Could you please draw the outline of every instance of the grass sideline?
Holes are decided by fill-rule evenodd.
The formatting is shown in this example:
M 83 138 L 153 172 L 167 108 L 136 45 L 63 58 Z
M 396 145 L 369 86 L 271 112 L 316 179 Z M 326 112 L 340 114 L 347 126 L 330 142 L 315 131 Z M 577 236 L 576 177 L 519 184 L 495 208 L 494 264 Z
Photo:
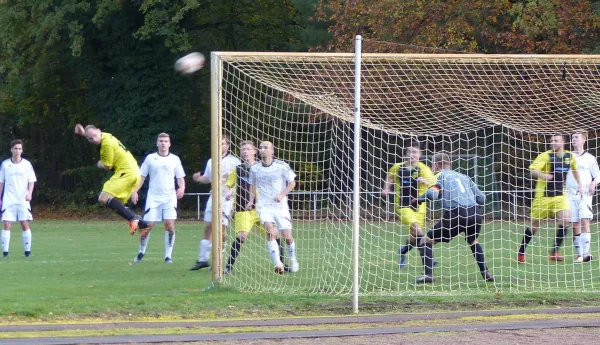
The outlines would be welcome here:
M 211 277 L 210 271 L 188 271 L 197 256 L 198 244 L 203 232 L 201 222 L 182 222 L 178 224 L 173 265 L 163 264 L 163 232 L 159 226 L 152 236 L 144 262 L 139 264 L 130 263 L 137 252 L 138 237 L 129 236 L 124 222 L 102 221 L 56 221 L 37 221 L 32 224 L 33 238 L 33 256 L 27 259 L 23 257 L 19 229 L 14 226 L 9 259 L 0 259 L 0 270 L 2 274 L 2 294 L 0 298 L 0 323 L 38 322 L 83 323 L 90 322 L 199 320 L 348 315 L 352 313 L 350 296 L 312 294 L 244 293 L 232 288 L 220 287 L 209 289 Z M 518 294 L 489 292 L 457 294 L 448 296 L 365 296 L 360 298 L 361 313 L 386 313 L 511 308 L 527 308 L 559 306 L 600 306 L 600 291 L 590 291 L 581 293 L 544 291 Z

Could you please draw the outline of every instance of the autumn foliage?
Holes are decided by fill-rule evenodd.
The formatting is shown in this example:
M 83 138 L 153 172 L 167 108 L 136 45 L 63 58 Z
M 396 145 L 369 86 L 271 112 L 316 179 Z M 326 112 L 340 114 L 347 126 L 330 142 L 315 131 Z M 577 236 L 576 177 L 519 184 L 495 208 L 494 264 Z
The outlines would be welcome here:
M 327 47 L 321 47 L 328 51 L 350 51 L 353 44 L 352 37 L 361 33 L 366 40 L 365 50 L 371 52 L 413 52 L 416 47 L 440 48 L 449 51 L 489 53 L 584 53 L 594 51 L 600 44 L 600 16 L 598 12 L 600 1 L 570 0 L 522 0 L 518 1 L 496 0 L 336 0 L 320 0 L 316 15 L 317 19 L 328 22 L 333 38 Z

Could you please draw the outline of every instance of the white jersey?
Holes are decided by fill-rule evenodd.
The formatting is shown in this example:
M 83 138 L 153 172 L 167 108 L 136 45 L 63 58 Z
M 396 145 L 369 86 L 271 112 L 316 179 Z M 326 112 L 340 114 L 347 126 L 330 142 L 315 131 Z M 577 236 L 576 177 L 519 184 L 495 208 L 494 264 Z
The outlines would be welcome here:
M 577 168 L 582 186 L 586 192 L 585 196 L 589 194 L 589 187 L 592 181 L 600 176 L 600 171 L 597 160 L 594 156 L 587 152 L 580 155 L 574 152 L 573 153 L 576 160 Z M 572 171 L 569 171 L 567 175 L 566 186 L 567 192 L 569 196 L 578 196 L 578 185 L 573 175 Z
M 170 153 L 166 156 L 162 156 L 158 153 L 151 153 L 145 159 L 140 169 L 140 173 L 145 179 L 148 175 L 150 177 L 149 182 L 148 196 L 159 197 L 171 197 L 176 194 L 175 187 L 175 179 L 186 177 L 179 157 Z
M 221 158 L 222 170 L 222 185 L 224 186 L 227 178 L 234 170 L 236 166 L 241 164 L 240 159 L 229 153 Z M 212 181 L 212 159 L 209 159 L 207 163 L 204 171 L 203 176 L 208 177 L 209 181 Z
M 275 158 L 271 165 L 265 167 L 264 163 L 260 162 L 254 165 L 250 169 L 250 182 L 252 185 L 256 185 L 258 197 L 257 208 L 258 209 L 265 207 L 279 207 L 288 208 L 287 197 L 286 197 L 279 203 L 275 202 L 275 197 L 283 192 L 289 183 L 295 180 L 296 175 L 289 165 L 287 163 Z
M 26 201 L 26 197 L 28 193 L 28 184 L 37 181 L 32 165 L 28 160 L 22 158 L 20 162 L 14 164 L 10 158 L 3 161 L 0 167 L 0 182 L 4 184 L 4 193 L 2 206 L 3 210 L 6 206 L 18 204 L 29 204 L 29 201 Z

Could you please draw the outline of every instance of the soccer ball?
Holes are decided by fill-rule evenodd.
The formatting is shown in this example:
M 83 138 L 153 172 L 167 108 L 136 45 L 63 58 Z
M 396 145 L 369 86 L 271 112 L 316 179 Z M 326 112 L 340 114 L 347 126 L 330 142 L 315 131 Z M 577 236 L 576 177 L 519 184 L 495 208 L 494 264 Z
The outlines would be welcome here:
M 205 62 L 205 57 L 201 53 L 195 52 L 187 55 L 177 60 L 175 64 L 175 70 L 180 73 L 185 74 L 191 74 L 199 70 L 204 66 Z

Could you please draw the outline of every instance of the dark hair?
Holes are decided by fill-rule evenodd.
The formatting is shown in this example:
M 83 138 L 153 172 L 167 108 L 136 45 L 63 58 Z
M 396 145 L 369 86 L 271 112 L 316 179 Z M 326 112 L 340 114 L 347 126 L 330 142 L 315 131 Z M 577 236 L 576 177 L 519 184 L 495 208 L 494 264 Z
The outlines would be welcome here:
M 19 139 L 14 139 L 16 140 L 12 140 L 10 144 L 11 149 L 16 145 L 21 144 L 19 145 L 23 145 L 23 140 Z

